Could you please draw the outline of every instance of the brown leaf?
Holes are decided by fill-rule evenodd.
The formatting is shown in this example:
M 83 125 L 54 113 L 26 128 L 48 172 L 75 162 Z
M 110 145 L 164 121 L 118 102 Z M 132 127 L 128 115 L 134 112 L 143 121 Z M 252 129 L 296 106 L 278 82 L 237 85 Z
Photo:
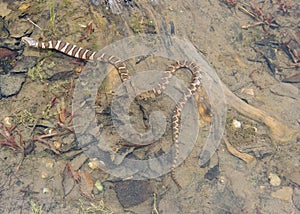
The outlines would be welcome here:
M 91 196 L 92 191 L 94 186 L 94 182 L 91 177 L 88 171 L 84 170 L 83 169 L 81 176 L 80 189 L 83 194 L 87 196 Z
M 3 58 L 8 57 L 13 58 L 15 56 L 15 52 L 12 51 L 6 48 L 0 48 L 0 59 Z
M 65 168 L 63 172 L 63 177 L 62 184 L 64 192 L 64 196 L 66 196 L 72 191 L 75 186 L 75 184 L 79 182 L 80 180 L 80 178 L 77 172 L 75 172 L 70 162 L 68 162 L 65 167 Z

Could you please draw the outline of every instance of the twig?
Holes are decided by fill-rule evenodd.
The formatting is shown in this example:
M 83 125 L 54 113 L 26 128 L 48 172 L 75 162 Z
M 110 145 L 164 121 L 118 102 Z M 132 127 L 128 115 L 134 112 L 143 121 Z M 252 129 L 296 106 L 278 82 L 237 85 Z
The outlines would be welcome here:
M 42 32 L 43 30 L 43 29 L 35 23 L 29 18 L 27 18 L 27 22 L 28 21 L 36 27 L 39 28 Z

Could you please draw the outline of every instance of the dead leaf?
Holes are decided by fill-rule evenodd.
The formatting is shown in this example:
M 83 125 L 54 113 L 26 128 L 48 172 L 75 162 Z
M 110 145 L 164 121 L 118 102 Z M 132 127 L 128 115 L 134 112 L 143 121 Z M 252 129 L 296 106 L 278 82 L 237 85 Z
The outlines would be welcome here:
M 62 184 L 64 192 L 64 196 L 67 196 L 72 191 L 75 186 L 75 184 L 80 182 L 80 177 L 78 173 L 74 171 L 74 169 L 71 164 L 72 163 L 68 162 L 65 167 L 64 172 L 63 170 L 63 175 Z
M 92 195 L 92 191 L 94 186 L 94 182 L 91 177 L 88 171 L 84 170 L 83 170 L 81 174 L 80 191 L 85 195 L 89 197 L 93 196 Z

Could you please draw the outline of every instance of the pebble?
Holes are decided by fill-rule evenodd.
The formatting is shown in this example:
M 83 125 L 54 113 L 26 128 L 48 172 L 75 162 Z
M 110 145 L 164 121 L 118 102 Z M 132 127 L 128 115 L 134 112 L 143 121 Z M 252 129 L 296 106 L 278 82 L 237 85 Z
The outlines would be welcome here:
M 272 186 L 280 186 L 281 182 L 281 179 L 276 174 L 270 173 L 268 179 L 269 177 L 270 183 Z
M 282 188 L 276 191 L 271 193 L 271 195 L 273 198 L 277 198 L 283 201 L 288 202 L 290 201 L 293 193 L 293 189 L 290 187 L 282 187 Z
M 246 95 L 254 96 L 255 94 L 253 89 L 252 88 L 248 88 L 248 89 L 243 88 L 241 91 L 241 93 L 248 94 Z
M 104 188 L 100 180 L 97 180 L 94 185 L 97 190 L 97 191 L 101 192 L 105 189 Z
M 232 122 L 233 129 L 234 128 L 238 129 L 241 128 L 241 122 L 237 120 L 234 119 Z
M 89 168 L 92 168 L 90 169 L 95 170 L 100 169 L 101 164 L 102 165 L 98 159 L 96 158 L 91 158 L 88 164 Z
M 8 128 L 11 128 L 13 126 L 11 120 L 12 122 L 12 118 L 8 116 L 6 116 L 3 120 L 3 125 Z
M 50 193 L 52 191 L 50 189 L 45 187 L 46 188 L 43 188 L 42 192 L 45 194 Z
M 152 192 L 153 192 L 150 184 L 149 181 L 131 180 L 127 180 L 129 181 L 125 181 L 117 182 L 115 186 L 115 190 L 119 201 L 124 208 L 127 208 L 138 205 L 145 201 L 150 197 L 152 196 Z
M 220 171 L 219 173 L 219 165 L 215 165 L 214 167 L 210 168 L 206 174 L 205 174 L 204 178 L 210 180 L 217 179 L 219 175 Z
M 61 150 L 60 149 L 62 145 L 62 142 L 58 141 L 56 141 L 52 144 L 54 144 L 54 148 L 57 150 Z
M 49 174 L 47 172 L 43 171 L 41 173 L 41 177 L 42 179 L 46 179 L 49 178 Z

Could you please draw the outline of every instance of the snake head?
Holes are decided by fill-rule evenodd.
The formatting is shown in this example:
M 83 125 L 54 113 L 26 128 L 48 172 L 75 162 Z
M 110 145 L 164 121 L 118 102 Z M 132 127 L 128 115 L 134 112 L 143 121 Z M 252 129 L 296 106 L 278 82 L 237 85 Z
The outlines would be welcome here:
M 38 44 L 37 41 L 29 37 L 22 37 L 21 40 L 23 42 L 30 46 L 37 47 Z

